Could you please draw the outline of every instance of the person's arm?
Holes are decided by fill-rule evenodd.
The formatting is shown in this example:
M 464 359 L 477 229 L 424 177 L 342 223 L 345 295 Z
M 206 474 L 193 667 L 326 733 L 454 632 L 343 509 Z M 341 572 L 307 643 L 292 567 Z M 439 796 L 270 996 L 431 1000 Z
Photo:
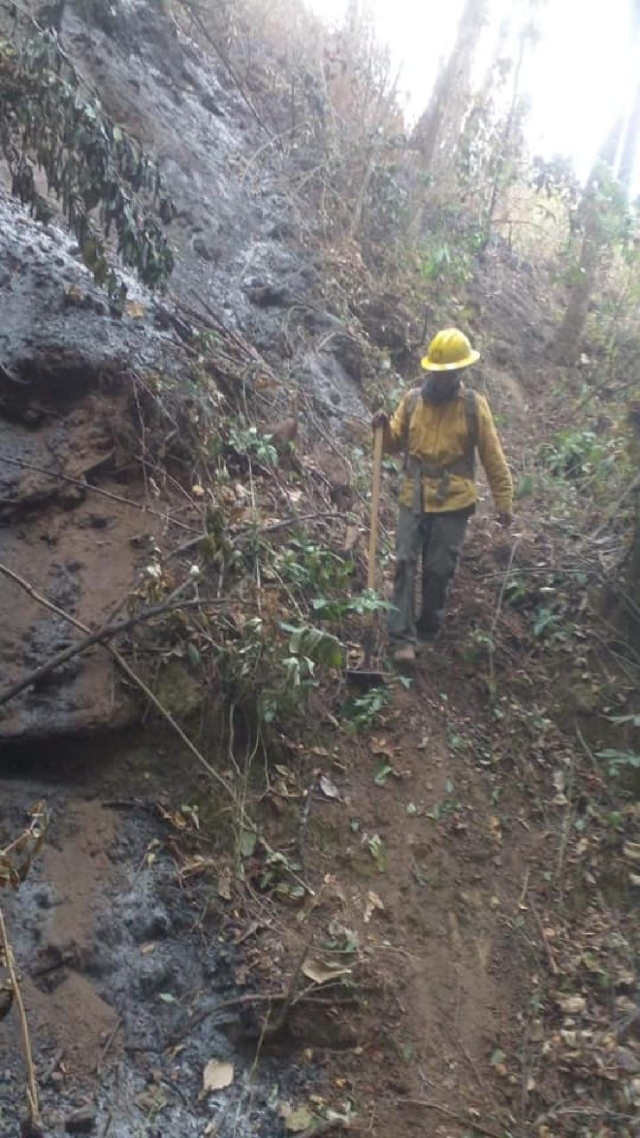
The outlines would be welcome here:
M 498 517 L 505 524 L 510 524 L 513 510 L 513 482 L 488 402 L 483 396 L 477 396 L 478 410 L 478 451 L 486 474 Z
M 407 396 L 405 394 L 391 420 L 385 412 L 381 411 L 376 412 L 372 421 L 373 430 L 382 426 L 384 432 L 384 451 L 389 454 L 396 454 L 404 450 L 408 427 Z

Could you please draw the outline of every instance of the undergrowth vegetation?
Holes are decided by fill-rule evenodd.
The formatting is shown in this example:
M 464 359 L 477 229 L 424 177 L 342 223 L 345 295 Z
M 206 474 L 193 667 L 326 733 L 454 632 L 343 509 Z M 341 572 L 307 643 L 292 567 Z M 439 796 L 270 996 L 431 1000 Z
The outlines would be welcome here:
M 515 453 L 520 533 L 492 559 L 492 532 L 468 573 L 457 631 L 430 659 L 423 689 L 402 675 L 371 689 L 348 687 L 345 670 L 383 663 L 391 536 L 384 532 L 380 592 L 365 588 L 370 465 L 367 426 L 350 443 L 327 429 L 310 396 L 301 414 L 302 438 L 282 445 L 270 422 L 289 405 L 292 384 L 236 332 L 194 317 L 193 364 L 182 392 L 157 376 L 140 391 L 139 464 L 179 501 L 194 535 L 174 549 L 153 547 L 132 601 L 172 608 L 128 644 L 145 669 L 144 691 L 189 745 L 225 802 L 210 828 L 233 847 L 233 888 L 247 882 L 308 914 L 316 900 L 299 855 L 313 792 L 341 801 L 340 791 L 322 768 L 344 771 L 361 744 L 379 760 L 369 781 L 381 792 L 407 774 L 392 739 L 411 722 L 411 745 L 421 755 L 431 744 L 413 738 L 428 713 L 439 724 L 451 764 L 471 764 L 490 806 L 491 852 L 499 866 L 502 831 L 533 821 L 558 839 L 556 866 L 544 868 L 545 898 L 561 933 L 534 911 L 554 983 L 570 985 L 592 965 L 572 952 L 572 918 L 564 904 L 569 879 L 581 882 L 579 929 L 610 920 L 592 887 L 609 856 L 625 901 L 638 885 L 638 845 L 629 836 L 637 811 L 640 649 L 640 339 L 634 326 L 640 289 L 639 212 L 602 155 L 584 191 L 564 163 L 534 161 L 525 145 L 520 65 L 537 38 L 526 20 L 476 92 L 457 86 L 443 112 L 441 92 L 414 131 L 408 129 L 390 62 L 357 4 L 341 27 L 328 31 L 293 0 L 240 0 L 219 4 L 174 0 L 170 17 L 218 61 L 254 119 L 261 143 L 242 171 L 243 184 L 254 190 L 268 167 L 285 185 L 296 240 L 313 251 L 320 300 L 340 326 L 346 368 L 364 404 L 392 406 L 416 373 L 421 349 L 439 324 L 458 324 L 481 345 L 491 399 L 503 372 L 515 375 L 522 405 L 514 415 L 515 381 L 500 406 Z M 40 166 L 97 279 L 121 303 L 125 298 L 105 243 L 113 230 L 120 259 L 154 289 L 166 285 L 173 260 L 164 230 L 174 210 L 155 163 L 88 98 L 55 36 L 28 23 L 0 45 L 0 138 L 17 193 L 40 218 L 47 215 L 35 172 Z M 593 1051 L 570 1025 L 557 1032 L 518 1085 L 522 1128 L 537 1120 L 526 1096 L 541 1093 L 545 1077 L 561 1080 Z M 403 811 L 446 829 L 452 849 L 477 812 L 448 775 L 436 804 L 408 801 Z M 387 872 L 385 841 L 353 815 L 348 825 L 369 872 Z M 306 460 L 305 443 L 319 435 L 328 465 L 349 472 L 343 484 Z M 509 933 L 524 936 L 527 876 Z M 510 817 L 505 806 L 515 781 L 523 800 Z M 537 991 L 530 1020 L 536 1024 L 545 998 Z M 519 290 L 521 305 L 491 302 Z M 418 857 L 414 875 L 422 888 L 428 877 Z M 553 333 L 535 335 L 544 312 Z M 604 955 L 607 940 L 599 925 L 593 934 Z M 535 1131 L 543 1138 L 556 1134 L 543 1120 Z M 198 813 L 214 815 L 213 793 Z M 389 459 L 385 472 L 394 480 L 399 464 Z M 629 969 L 627 945 L 615 947 Z M 387 523 L 396 504 L 386 498 Z
M 117 255 L 124 267 L 133 268 L 143 282 L 151 288 L 164 288 L 173 269 L 173 254 L 163 228 L 173 220 L 174 206 L 157 163 L 144 153 L 139 143 L 106 114 L 98 99 L 85 85 L 64 50 L 54 29 L 42 27 L 26 12 L 14 6 L 10 39 L 0 38 L 0 150 L 10 169 L 13 191 L 39 221 L 50 221 L 55 214 L 48 199 L 39 189 L 38 172 L 43 171 L 48 193 L 60 203 L 65 220 L 78 241 L 83 259 L 99 285 L 104 285 L 117 309 L 122 310 L 127 291 L 110 256 L 107 242 L 113 231 Z

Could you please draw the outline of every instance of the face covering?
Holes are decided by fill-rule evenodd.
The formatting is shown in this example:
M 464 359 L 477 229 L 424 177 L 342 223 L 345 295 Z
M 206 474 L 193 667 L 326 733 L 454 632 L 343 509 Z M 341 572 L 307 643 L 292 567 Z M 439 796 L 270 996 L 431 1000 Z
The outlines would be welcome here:
M 426 378 L 421 387 L 422 398 L 427 402 L 437 405 L 451 401 L 458 396 L 461 384 L 461 378 L 457 371 L 441 373 L 433 373 Z

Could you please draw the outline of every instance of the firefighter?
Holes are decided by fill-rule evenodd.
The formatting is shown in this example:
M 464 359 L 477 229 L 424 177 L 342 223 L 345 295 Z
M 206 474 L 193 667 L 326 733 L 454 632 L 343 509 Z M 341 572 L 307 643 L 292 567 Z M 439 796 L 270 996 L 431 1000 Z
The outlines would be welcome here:
M 391 420 L 382 410 L 373 415 L 373 428 L 384 430 L 384 450 L 390 454 L 405 453 L 404 475 L 400 490 L 393 597 L 388 625 L 394 660 L 399 664 L 412 664 L 417 646 L 433 641 L 441 629 L 445 614 L 447 596 L 455 574 L 468 520 L 476 510 L 475 457 L 477 450 L 487 476 L 499 522 L 505 527 L 512 523 L 513 489 L 512 480 L 487 399 L 462 384 L 463 371 L 480 359 L 466 335 L 454 327 L 437 332 L 420 364 L 428 374 L 422 385 L 406 393 Z M 422 560 L 421 612 L 415 620 L 415 582 L 419 556 Z

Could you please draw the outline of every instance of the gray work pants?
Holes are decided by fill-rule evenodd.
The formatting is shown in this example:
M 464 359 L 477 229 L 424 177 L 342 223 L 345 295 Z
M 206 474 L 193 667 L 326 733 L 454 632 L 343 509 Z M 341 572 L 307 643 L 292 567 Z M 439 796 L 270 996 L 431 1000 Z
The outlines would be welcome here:
M 458 563 L 468 520 L 473 510 L 468 509 L 439 513 L 417 513 L 406 507 L 400 507 L 396 540 L 396 561 L 392 605 L 388 620 L 389 637 L 397 643 L 415 643 L 416 639 L 428 639 L 438 632 L 444 620 L 447 597 Z M 421 612 L 416 622 L 415 616 L 415 585 L 418 561 L 422 556 L 422 583 Z

